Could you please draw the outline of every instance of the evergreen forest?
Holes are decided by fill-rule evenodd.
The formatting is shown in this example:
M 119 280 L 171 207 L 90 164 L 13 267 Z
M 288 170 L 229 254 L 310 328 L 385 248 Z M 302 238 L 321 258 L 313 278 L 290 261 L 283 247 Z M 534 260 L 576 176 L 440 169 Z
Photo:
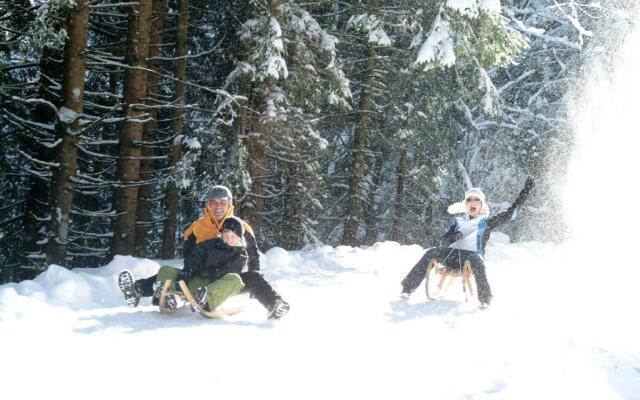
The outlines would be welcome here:
M 367 246 L 387 240 L 426 247 L 436 245 L 448 222 L 447 205 L 461 200 L 466 189 L 475 185 L 484 189 L 493 213 L 507 208 L 530 176 L 537 186 L 508 232 L 512 240 L 563 240 L 561 187 L 573 144 L 567 100 L 577 94 L 587 61 L 595 56 L 605 59 L 619 46 L 624 32 L 631 30 L 635 0 L 428 0 L 0 0 L 0 283 L 30 279 L 54 263 L 67 267 L 99 267 L 118 254 L 159 259 L 180 258 L 183 231 L 201 215 L 209 187 L 222 184 L 232 189 L 235 214 L 251 223 L 262 251 L 275 246 L 298 251 L 321 245 Z

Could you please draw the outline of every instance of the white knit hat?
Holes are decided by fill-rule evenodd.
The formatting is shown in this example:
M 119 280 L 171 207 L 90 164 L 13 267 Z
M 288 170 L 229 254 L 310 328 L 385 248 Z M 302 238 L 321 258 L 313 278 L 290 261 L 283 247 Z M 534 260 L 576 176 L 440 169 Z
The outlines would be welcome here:
M 468 198 L 472 197 L 475 197 L 479 199 L 484 205 L 485 201 L 485 196 L 481 189 L 476 187 L 471 188 L 465 192 L 465 202 Z
M 451 214 L 467 213 L 466 205 L 467 198 L 474 197 L 478 198 L 481 202 L 482 206 L 479 212 L 479 216 L 484 217 L 488 216 L 490 214 L 490 210 L 487 204 L 485 195 L 480 188 L 472 187 L 465 192 L 465 197 L 463 201 L 455 203 L 449 206 L 447 211 Z

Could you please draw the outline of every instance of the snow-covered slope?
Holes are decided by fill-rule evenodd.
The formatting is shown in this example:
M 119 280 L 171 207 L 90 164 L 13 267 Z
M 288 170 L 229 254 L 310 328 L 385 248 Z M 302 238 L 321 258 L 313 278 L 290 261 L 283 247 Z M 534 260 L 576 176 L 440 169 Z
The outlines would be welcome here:
M 171 316 L 160 315 L 146 300 L 138 309 L 127 308 L 117 286 L 117 274 L 126 267 L 138 278 L 153 274 L 159 266 L 158 262 L 121 256 L 103 268 L 67 270 L 53 266 L 34 280 L 0 286 L 0 329 L 4 346 L 0 373 L 4 393 L 12 393 L 11 399 L 39 399 L 55 395 L 70 399 L 133 398 L 143 396 L 203 396 L 207 398 L 278 398 L 285 399 L 366 398 L 549 398 L 640 399 L 640 329 L 637 325 L 637 273 L 626 267 L 622 275 L 612 266 L 579 263 L 570 247 L 538 243 L 509 244 L 505 235 L 496 234 L 488 247 L 488 276 L 494 292 L 494 302 L 488 310 L 480 310 L 474 302 L 465 303 L 460 285 L 453 285 L 442 302 L 428 302 L 422 287 L 407 301 L 399 300 L 399 282 L 421 255 L 424 249 L 385 241 L 369 248 L 325 247 L 306 252 L 289 252 L 275 247 L 262 258 L 263 271 L 292 306 L 289 315 L 275 323 L 266 321 L 266 311 L 252 299 L 243 313 L 221 320 L 205 319 L 184 309 Z

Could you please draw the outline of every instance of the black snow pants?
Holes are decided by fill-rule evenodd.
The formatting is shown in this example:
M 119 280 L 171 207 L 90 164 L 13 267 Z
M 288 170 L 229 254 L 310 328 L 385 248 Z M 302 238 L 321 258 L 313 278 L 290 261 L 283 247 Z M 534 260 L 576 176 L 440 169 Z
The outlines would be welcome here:
M 249 292 L 252 297 L 256 298 L 267 310 L 271 311 L 277 299 L 283 300 L 282 298 L 273 288 L 260 272 L 256 271 L 248 271 L 240 274 L 242 280 L 245 285 L 243 292 Z M 150 277 L 138 280 L 135 283 L 137 289 L 141 296 L 142 297 L 148 297 L 153 296 L 154 292 L 153 286 L 157 279 L 157 274 Z
M 486 277 L 484 261 L 476 252 L 445 247 L 435 247 L 428 249 L 419 261 L 415 265 L 408 274 L 401 282 L 403 290 L 402 291 L 406 293 L 412 293 L 422 282 L 425 278 L 429 261 L 434 258 L 447 267 L 461 269 L 466 261 L 470 261 L 472 269 L 476 282 L 478 294 L 478 298 L 481 302 L 485 302 L 491 298 L 491 290 Z

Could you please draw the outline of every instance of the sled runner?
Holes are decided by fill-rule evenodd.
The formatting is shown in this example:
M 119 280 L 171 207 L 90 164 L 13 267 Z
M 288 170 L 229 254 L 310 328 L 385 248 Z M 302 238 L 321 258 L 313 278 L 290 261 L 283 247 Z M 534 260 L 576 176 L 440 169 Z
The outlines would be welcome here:
M 178 284 L 180 288 L 185 299 L 190 303 L 193 310 L 198 312 L 202 315 L 209 318 L 219 318 L 230 315 L 233 315 L 243 311 L 244 307 L 241 306 L 237 307 L 226 308 L 222 308 L 212 311 L 207 311 L 202 308 L 195 299 L 189 289 L 185 281 L 179 281 Z
M 442 264 L 436 259 L 429 260 L 425 281 L 425 288 L 427 297 L 431 300 L 436 300 L 441 299 L 455 277 L 462 277 L 463 288 L 468 300 L 469 296 L 475 296 L 472 280 L 473 274 L 470 261 L 466 261 L 461 268 L 455 268 L 447 267 Z

